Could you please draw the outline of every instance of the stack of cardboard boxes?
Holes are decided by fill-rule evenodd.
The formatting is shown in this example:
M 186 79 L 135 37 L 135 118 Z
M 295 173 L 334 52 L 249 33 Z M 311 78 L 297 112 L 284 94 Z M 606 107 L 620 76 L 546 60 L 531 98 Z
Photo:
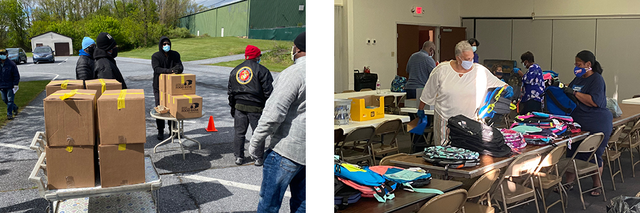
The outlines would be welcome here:
M 202 105 L 203 101 L 202 97 L 196 95 L 196 76 L 193 74 L 162 74 L 159 79 L 160 101 L 160 105 L 167 107 L 172 116 L 178 119 L 197 118 L 202 117 Z
M 95 186 L 98 167 L 100 172 L 101 187 L 109 187 L 141 183 L 145 182 L 144 153 L 144 145 L 146 141 L 144 91 L 140 89 L 136 90 L 121 90 L 121 84 L 115 80 L 103 79 L 85 81 L 87 90 L 81 89 L 85 87 L 82 81 L 69 80 L 59 81 L 53 81 L 46 87 L 48 96 L 44 99 L 45 125 L 47 144 L 46 150 L 48 189 L 56 189 L 90 187 Z M 79 84 L 84 87 L 77 88 Z

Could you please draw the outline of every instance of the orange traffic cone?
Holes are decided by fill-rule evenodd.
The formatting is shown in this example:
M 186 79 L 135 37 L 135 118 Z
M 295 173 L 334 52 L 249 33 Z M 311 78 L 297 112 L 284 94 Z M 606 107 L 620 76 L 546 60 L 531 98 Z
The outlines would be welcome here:
M 208 124 L 208 128 L 207 126 L 206 131 L 211 132 L 215 132 L 219 131 L 215 128 L 214 119 L 213 121 L 213 116 L 210 116 L 210 118 Z

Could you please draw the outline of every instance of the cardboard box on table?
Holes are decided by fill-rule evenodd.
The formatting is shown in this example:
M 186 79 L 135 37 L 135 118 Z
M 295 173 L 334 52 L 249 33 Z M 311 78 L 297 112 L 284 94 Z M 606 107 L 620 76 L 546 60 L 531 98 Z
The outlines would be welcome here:
M 70 146 L 54 147 L 46 146 L 47 185 L 48 189 L 60 189 L 73 188 L 94 187 L 96 183 L 94 161 L 94 146 Z
M 351 105 L 351 120 L 356 121 L 365 121 L 375 119 L 384 118 L 384 96 L 375 96 L 371 95 L 367 96 L 351 98 L 349 99 L 353 99 Z
M 46 96 L 48 96 L 59 90 L 66 90 L 81 89 L 85 89 L 84 82 L 83 80 L 56 80 L 49 82 L 46 86 Z
M 95 79 L 93 80 L 87 80 L 85 81 L 85 85 L 86 89 L 95 90 L 97 91 L 96 95 L 96 99 L 98 99 L 102 94 L 105 90 L 121 90 L 122 88 L 122 84 L 116 80 L 114 79 Z
M 162 92 L 166 93 L 166 81 L 167 75 L 170 75 L 168 74 L 160 74 L 159 79 L 159 91 Z
M 164 88 L 166 93 L 172 95 L 181 95 L 185 94 L 187 95 L 196 94 L 196 76 L 193 74 L 163 74 L 160 76 L 164 76 L 164 80 L 165 85 Z M 160 82 L 160 83 L 164 82 L 161 79 Z
M 146 143 L 146 129 L 144 91 L 141 89 L 131 89 L 127 90 L 106 90 L 97 102 L 98 124 L 100 141 L 100 145 L 113 144 L 111 145 L 122 144 Z
M 54 147 L 61 146 L 76 146 L 87 145 L 91 146 L 95 145 L 95 95 L 96 91 L 92 90 L 59 90 L 45 98 L 43 101 L 45 121 L 45 133 L 47 138 L 48 146 Z
M 203 98 L 199 96 L 195 95 L 171 95 L 169 107 L 170 109 L 170 114 L 177 119 L 196 118 L 202 117 L 202 108 Z
M 136 184 L 145 182 L 144 144 L 128 144 L 108 145 L 102 144 L 98 146 L 99 148 L 99 158 L 101 179 L 101 185 L 103 188 L 108 187 Z

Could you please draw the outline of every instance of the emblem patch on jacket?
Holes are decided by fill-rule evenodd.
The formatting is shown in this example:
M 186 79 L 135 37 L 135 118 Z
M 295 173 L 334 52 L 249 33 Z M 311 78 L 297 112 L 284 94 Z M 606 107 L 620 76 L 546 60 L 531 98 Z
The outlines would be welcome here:
M 246 84 L 250 82 L 252 80 L 253 74 L 252 69 L 246 66 L 239 69 L 236 74 L 236 79 L 238 83 L 242 84 Z

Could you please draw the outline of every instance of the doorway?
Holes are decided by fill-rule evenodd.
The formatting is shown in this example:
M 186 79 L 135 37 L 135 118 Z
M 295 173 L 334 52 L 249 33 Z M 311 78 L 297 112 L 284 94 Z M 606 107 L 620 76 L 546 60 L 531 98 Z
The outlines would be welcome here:
M 413 53 L 417 52 L 422 49 L 422 46 L 425 41 L 431 41 L 437 44 L 436 34 L 437 32 L 437 27 L 431 26 L 408 25 L 404 24 L 397 24 L 397 75 L 407 77 L 406 68 L 408 60 Z M 433 59 L 437 60 L 437 52 Z
M 446 61 L 455 59 L 455 45 L 459 42 L 466 39 L 466 27 L 440 27 L 440 44 L 439 48 L 440 56 L 440 61 Z

